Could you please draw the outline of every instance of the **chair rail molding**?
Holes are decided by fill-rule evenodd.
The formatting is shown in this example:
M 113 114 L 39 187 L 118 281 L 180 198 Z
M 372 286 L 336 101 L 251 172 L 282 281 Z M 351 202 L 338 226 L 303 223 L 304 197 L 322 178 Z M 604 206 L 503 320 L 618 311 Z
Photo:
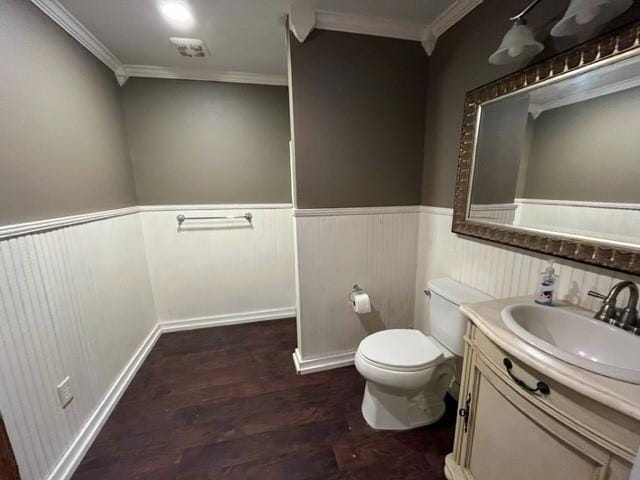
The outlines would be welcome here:
M 45 219 L 15 224 L 0 226 L 0 240 L 34 233 L 47 231 L 75 225 L 143 212 L 179 211 L 208 210 L 234 210 L 238 209 L 257 210 L 273 210 L 292 209 L 292 204 L 282 203 L 284 204 L 197 204 L 175 205 L 151 205 L 133 206 L 116 209 L 91 212 L 69 216 Z
M 73 225 L 77 225 L 111 218 L 134 214 L 139 212 L 139 208 L 134 206 L 117 209 L 98 211 L 62 217 L 46 219 L 4 226 L 0 226 L 0 240 L 29 234 L 57 229 Z
M 411 213 L 419 213 L 421 206 L 409 205 L 407 206 L 392 206 L 370 207 L 351 207 L 329 208 L 320 208 L 304 209 L 294 208 L 293 213 L 294 217 L 316 217 L 333 216 L 356 215 L 375 215 L 388 214 Z
M 409 22 L 390 18 L 344 13 L 315 9 L 309 0 L 298 0 L 291 6 L 289 18 L 289 27 L 299 41 L 304 42 L 313 28 L 351 33 L 388 37 L 421 42 L 424 49 L 429 56 L 433 53 L 438 37 L 440 36 L 482 2 L 482 0 L 457 0 L 448 7 L 431 23 Z

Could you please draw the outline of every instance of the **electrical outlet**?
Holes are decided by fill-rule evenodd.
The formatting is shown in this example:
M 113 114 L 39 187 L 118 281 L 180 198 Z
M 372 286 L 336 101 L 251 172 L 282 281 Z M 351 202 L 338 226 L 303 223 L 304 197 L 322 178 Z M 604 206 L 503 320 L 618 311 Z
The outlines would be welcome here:
M 71 389 L 70 382 L 70 378 L 68 375 L 57 387 L 57 392 L 60 404 L 63 409 L 67 407 L 74 398 Z

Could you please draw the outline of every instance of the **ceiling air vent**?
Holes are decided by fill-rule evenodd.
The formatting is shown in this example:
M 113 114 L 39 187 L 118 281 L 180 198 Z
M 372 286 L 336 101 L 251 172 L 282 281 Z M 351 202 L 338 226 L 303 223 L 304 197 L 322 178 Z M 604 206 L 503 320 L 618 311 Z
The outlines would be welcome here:
M 209 53 L 206 45 L 201 39 L 172 37 L 168 40 L 176 47 L 181 56 L 192 58 L 200 58 L 207 57 Z

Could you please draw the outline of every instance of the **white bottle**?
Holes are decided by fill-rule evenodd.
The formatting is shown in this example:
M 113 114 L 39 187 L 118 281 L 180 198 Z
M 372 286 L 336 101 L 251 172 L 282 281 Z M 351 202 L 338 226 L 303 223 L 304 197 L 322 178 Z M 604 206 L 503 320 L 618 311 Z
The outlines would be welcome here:
M 549 260 L 547 268 L 541 273 L 540 281 L 537 288 L 534 300 L 537 303 L 543 305 L 551 306 L 555 304 L 556 296 L 556 288 L 558 277 L 555 273 L 554 264 L 553 260 Z

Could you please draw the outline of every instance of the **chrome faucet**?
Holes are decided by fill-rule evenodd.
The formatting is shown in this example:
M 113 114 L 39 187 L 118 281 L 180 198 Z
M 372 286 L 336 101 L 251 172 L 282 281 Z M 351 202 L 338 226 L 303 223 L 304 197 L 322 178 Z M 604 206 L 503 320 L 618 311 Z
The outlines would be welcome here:
M 622 281 L 613 286 L 608 295 L 606 296 L 594 291 L 589 291 L 588 295 L 598 298 L 603 299 L 603 303 L 601 307 L 594 316 L 594 318 L 607 322 L 613 325 L 627 330 L 640 331 L 640 320 L 638 317 L 638 305 L 639 291 L 637 285 L 630 281 Z M 626 308 L 618 308 L 616 305 L 619 294 L 627 287 L 630 292 L 629 299 Z

